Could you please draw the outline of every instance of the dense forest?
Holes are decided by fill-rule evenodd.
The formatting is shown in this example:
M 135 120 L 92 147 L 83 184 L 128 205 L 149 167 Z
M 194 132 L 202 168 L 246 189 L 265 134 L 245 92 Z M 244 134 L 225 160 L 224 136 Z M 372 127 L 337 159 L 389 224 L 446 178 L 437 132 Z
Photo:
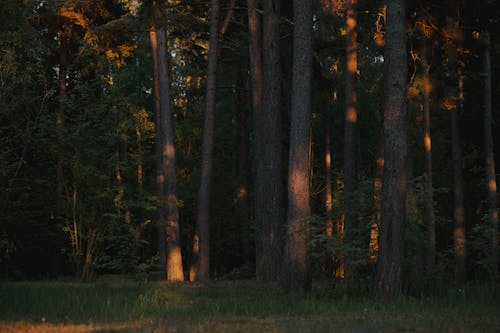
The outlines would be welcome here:
M 251 279 L 280 285 L 286 290 L 309 290 L 314 280 L 344 285 L 388 299 L 442 285 L 499 280 L 497 174 L 494 166 L 500 163 L 499 109 L 500 37 L 497 33 L 500 1 L 488 0 L 397 1 L 314 0 L 0 0 L 0 278 L 10 280 L 70 277 L 89 282 L 105 274 L 129 275 L 142 280 L 170 280 Z

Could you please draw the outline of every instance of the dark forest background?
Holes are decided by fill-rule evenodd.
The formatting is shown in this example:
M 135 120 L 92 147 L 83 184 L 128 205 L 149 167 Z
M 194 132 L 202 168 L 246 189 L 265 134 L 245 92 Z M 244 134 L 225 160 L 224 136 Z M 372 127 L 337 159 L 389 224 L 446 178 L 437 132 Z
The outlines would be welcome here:
M 289 152 L 296 133 L 291 131 L 294 85 L 301 79 L 293 76 L 294 18 L 292 2 L 236 0 L 207 1 L 71 0 L 0 0 L 0 277 L 10 280 L 73 277 L 89 281 L 105 274 L 129 275 L 139 279 L 167 279 L 172 230 L 168 218 L 176 206 L 183 277 L 188 280 L 192 267 L 203 267 L 204 242 L 196 249 L 201 209 L 210 222 L 208 278 L 198 271 L 200 278 L 280 280 L 286 273 L 279 260 L 291 254 L 283 249 L 287 236 L 287 212 L 294 211 L 288 196 Z M 404 13 L 407 51 L 406 130 L 408 143 L 406 211 L 404 219 L 403 290 L 414 293 L 435 285 L 499 279 L 496 173 L 488 172 L 492 159 L 500 165 L 499 109 L 500 45 L 498 30 L 499 1 L 441 1 L 408 1 Z M 310 214 L 306 220 L 308 275 L 314 279 L 351 282 L 362 290 L 371 290 L 377 263 L 383 163 L 384 77 L 393 71 L 384 59 L 387 46 L 385 6 L 381 1 L 312 0 L 311 43 L 312 96 L 308 123 Z M 174 199 L 159 190 L 157 176 L 162 158 L 158 114 L 155 98 L 167 95 L 171 130 L 175 151 Z M 164 28 L 167 37 L 155 39 L 166 44 L 168 93 L 155 94 L 156 75 L 152 31 L 158 36 Z M 255 53 L 263 57 L 263 116 L 256 116 Z M 209 111 L 210 81 L 214 85 L 213 151 L 206 151 L 206 115 Z M 208 179 L 208 210 L 200 207 L 200 186 Z M 279 166 L 267 181 L 263 172 L 270 163 Z M 425 98 L 429 104 L 428 140 L 426 136 Z M 431 170 L 425 142 L 432 138 Z M 212 157 L 212 172 L 204 172 L 207 155 Z M 348 70 L 353 53 L 356 57 L 356 72 Z M 345 24 L 348 17 L 356 21 L 355 31 Z M 356 110 L 354 125 L 348 116 L 351 106 Z M 253 35 L 249 22 L 261 24 Z M 257 50 L 250 45 L 257 30 Z M 488 127 L 494 141 L 487 144 Z M 211 51 L 216 67 L 209 67 Z M 457 191 L 462 191 L 463 201 L 457 200 Z M 491 118 L 487 115 L 489 97 Z M 161 208 L 167 209 L 162 221 Z M 214 21 L 214 9 L 220 18 Z

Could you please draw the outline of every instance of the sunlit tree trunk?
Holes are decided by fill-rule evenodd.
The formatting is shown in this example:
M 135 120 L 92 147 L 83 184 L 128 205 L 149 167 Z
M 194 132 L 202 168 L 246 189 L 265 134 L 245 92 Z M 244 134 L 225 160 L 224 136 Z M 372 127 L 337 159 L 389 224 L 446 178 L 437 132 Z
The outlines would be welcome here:
M 489 32 L 485 31 L 483 41 L 484 41 L 483 64 L 484 88 L 484 129 L 485 151 L 485 164 L 487 184 L 488 197 L 487 201 L 488 205 L 488 212 L 489 222 L 491 229 L 491 251 L 490 257 L 491 273 L 494 278 L 498 278 L 498 221 L 497 198 L 497 191 L 495 167 L 493 138 L 492 131 L 492 93 L 491 74 L 490 37 Z
M 257 279 L 264 281 L 273 281 L 278 279 L 282 254 L 282 227 L 283 213 L 282 186 L 283 174 L 281 158 L 281 79 L 280 56 L 280 2 L 276 0 L 263 0 L 264 13 L 263 34 L 263 97 L 261 112 L 257 109 L 254 110 L 255 165 L 255 216 L 260 253 L 256 260 L 256 269 Z
M 190 281 L 210 279 L 210 196 L 213 155 L 214 126 L 216 103 L 216 83 L 217 61 L 219 30 L 219 19 L 220 5 L 219 0 L 211 0 L 210 29 L 210 34 L 208 54 L 208 67 L 206 89 L 205 112 L 201 158 L 202 160 L 200 186 L 198 196 L 198 211 L 195 236 L 193 248 L 193 259 L 190 271 Z
M 422 108 L 424 119 L 424 146 L 425 168 L 426 177 L 425 182 L 425 189 L 426 193 L 425 198 L 425 213 L 427 224 L 427 235 L 428 247 L 426 255 L 426 271 L 430 274 L 429 278 L 433 275 L 435 263 L 435 248 L 436 244 L 435 235 L 435 218 L 433 194 L 432 169 L 431 131 L 430 112 L 430 102 L 431 84 L 429 74 L 430 66 L 427 60 L 427 43 L 424 39 L 421 43 L 420 62 L 423 77 L 422 84 Z
M 157 198 L 158 204 L 157 210 L 158 214 L 158 224 L 157 229 L 158 235 L 158 244 L 159 266 L 162 279 L 166 279 L 166 244 L 165 231 L 164 227 L 166 220 L 166 212 L 163 203 L 165 202 L 164 183 L 162 152 L 162 138 L 160 122 L 160 94 L 159 75 L 158 46 L 156 25 L 152 23 L 149 34 L 153 64 L 153 105 L 155 117 L 155 131 L 156 175 Z
M 160 120 L 162 139 L 162 152 L 164 183 L 165 188 L 166 222 L 165 230 L 166 232 L 166 243 L 167 257 L 166 261 L 167 273 L 167 280 L 171 281 L 180 280 L 184 280 L 182 261 L 180 238 L 180 232 L 176 180 L 175 154 L 173 128 L 172 121 L 172 111 L 170 101 L 170 85 L 166 43 L 167 39 L 164 27 L 157 30 L 158 46 L 160 97 Z
M 379 240 L 379 254 L 377 264 L 375 291 L 376 296 L 389 300 L 398 298 L 402 292 L 402 264 L 404 253 L 404 228 L 407 179 L 406 171 L 407 155 L 407 116 L 406 101 L 407 79 L 407 62 L 405 20 L 406 13 L 403 2 L 398 0 L 386 0 L 386 46 L 384 59 L 387 65 L 385 73 L 384 112 L 384 168 L 381 211 L 381 222 Z
M 350 253 L 353 246 L 355 224 L 357 215 L 356 204 L 357 170 L 357 139 L 358 135 L 357 128 L 357 120 L 358 116 L 356 79 L 358 70 L 357 65 L 357 17 L 356 10 L 357 0 L 349 0 L 347 4 L 346 17 L 346 26 L 347 30 L 346 39 L 346 105 L 344 125 L 344 203 L 345 210 L 344 217 L 344 234 L 345 260 L 344 264 L 345 278 L 351 277 L 353 273 L 352 260 Z
M 169 73 L 167 57 L 166 36 L 164 27 L 159 26 L 154 16 L 150 32 L 151 51 L 153 56 L 154 82 L 154 103 L 156 118 L 157 154 L 159 152 L 157 168 L 157 184 L 158 190 L 160 226 L 159 231 L 159 241 L 160 261 L 163 266 L 162 271 L 166 270 L 166 278 L 170 281 L 184 280 L 180 239 L 179 216 L 177 202 L 176 186 L 175 153 L 173 137 L 172 114 L 170 99 Z M 156 3 L 154 4 L 153 15 L 157 15 Z
M 310 198 L 309 145 L 311 109 L 312 51 L 312 0 L 294 0 L 293 63 L 292 92 L 289 159 L 288 194 L 287 241 L 285 249 L 285 273 L 282 279 L 283 286 L 287 290 L 309 290 L 311 286 L 311 279 L 308 247 L 309 240 Z

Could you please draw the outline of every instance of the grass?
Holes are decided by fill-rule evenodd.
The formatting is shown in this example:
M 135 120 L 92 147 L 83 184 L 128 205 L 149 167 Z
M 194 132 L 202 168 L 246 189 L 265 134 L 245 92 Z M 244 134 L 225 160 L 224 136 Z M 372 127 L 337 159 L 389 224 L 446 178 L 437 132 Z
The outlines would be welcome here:
M 358 333 L 381 332 L 500 332 L 500 302 L 498 286 L 471 286 L 461 289 L 451 289 L 434 298 L 420 297 L 408 297 L 396 303 L 388 304 L 377 302 L 368 297 L 349 297 L 320 289 L 308 295 L 292 295 L 283 293 L 276 289 L 261 286 L 251 281 L 235 282 L 224 281 L 205 285 L 182 283 L 171 284 L 123 282 L 90 284 L 62 282 L 9 282 L 0 284 L 0 332 L 258 332 L 354 332 Z

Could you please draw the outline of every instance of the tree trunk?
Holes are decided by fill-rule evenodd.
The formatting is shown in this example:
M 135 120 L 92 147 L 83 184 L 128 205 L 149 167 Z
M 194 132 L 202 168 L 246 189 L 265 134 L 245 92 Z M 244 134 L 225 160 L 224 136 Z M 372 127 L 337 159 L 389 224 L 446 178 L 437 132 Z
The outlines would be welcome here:
M 491 273 L 494 279 L 498 278 L 498 226 L 497 193 L 494 153 L 494 148 L 492 130 L 492 95 L 491 72 L 490 39 L 489 32 L 484 32 L 483 74 L 484 76 L 484 129 L 485 151 L 485 163 L 488 197 L 488 210 L 489 222 L 491 229 L 491 248 L 489 261 L 491 266 Z
M 165 231 L 164 227 L 166 222 L 166 210 L 163 204 L 165 201 L 163 168 L 162 145 L 162 141 L 160 109 L 160 92 L 159 75 L 158 42 L 156 25 L 153 23 L 150 29 L 150 40 L 153 65 L 153 96 L 154 100 L 153 105 L 155 117 L 155 131 L 156 175 L 158 222 L 157 230 L 158 234 L 158 244 L 159 266 L 161 274 L 161 279 L 166 279 L 166 244 Z
M 251 256 L 250 251 L 250 247 L 249 203 L 249 198 L 248 194 L 249 182 L 249 154 L 248 131 L 248 99 L 246 95 L 245 83 L 246 69 L 243 67 L 239 67 L 236 85 L 236 104 L 235 102 L 237 128 L 235 141 L 236 173 L 235 213 L 240 226 L 241 234 L 240 236 L 242 265 L 249 263 Z
M 374 175 L 373 194 L 373 200 L 374 210 L 370 227 L 369 254 L 369 260 L 371 264 L 376 264 L 378 255 L 379 245 L 378 243 L 381 214 L 381 198 L 383 177 L 384 163 L 384 152 L 383 133 L 380 133 L 380 136 L 377 149 L 376 162 Z
M 158 10 L 154 2 L 152 23 L 150 34 L 151 49 L 153 57 L 154 81 L 154 104 L 156 119 L 156 135 L 157 139 L 156 150 L 158 154 L 157 171 L 157 182 L 159 202 L 159 240 L 160 262 L 162 266 L 162 272 L 166 269 L 166 278 L 170 281 L 184 281 L 180 239 L 179 216 L 177 204 L 175 158 L 175 152 L 173 136 L 172 113 L 170 102 L 169 70 L 168 65 L 165 27 L 157 26 L 156 18 L 158 14 Z
M 288 191 L 287 243 L 285 253 L 285 272 L 282 282 L 286 290 L 309 290 L 311 286 L 311 278 L 308 248 L 309 244 L 310 195 L 309 148 L 309 131 L 311 114 L 312 46 L 312 0 L 294 0 L 293 65 L 292 92 L 289 162 Z
M 274 281 L 278 279 L 282 255 L 282 246 L 283 242 L 282 231 L 283 210 L 282 205 L 282 179 L 281 144 L 281 79 L 280 56 L 280 5 L 278 0 L 264 0 L 263 59 L 263 101 L 261 110 L 254 109 L 255 164 L 255 217 L 258 233 L 259 242 L 261 245 L 260 254 L 256 259 L 256 269 L 257 279 L 264 281 Z
M 451 140 L 453 172 L 454 222 L 454 230 L 453 230 L 455 262 L 454 268 L 456 281 L 461 282 L 465 281 L 466 270 L 465 263 L 466 262 L 465 231 L 464 196 L 462 168 L 462 153 L 460 137 L 459 114 L 463 107 L 463 79 L 460 66 L 457 65 L 457 48 L 452 42 L 448 42 L 446 46 L 448 55 L 448 92 L 450 99 L 455 102 L 450 103 L 451 125 L 452 136 Z M 451 18 L 447 18 L 450 31 L 458 27 L 458 21 Z
M 219 0 L 211 0 L 210 30 L 210 34 L 208 54 L 208 68 L 206 89 L 205 114 L 203 132 L 201 175 L 198 197 L 198 212 L 196 228 L 196 233 L 193 248 L 193 259 L 190 271 L 190 280 L 208 280 L 210 272 L 210 198 L 213 152 L 214 126 L 216 103 L 216 83 L 217 61 L 219 30 L 219 17 L 220 5 Z
M 344 234 L 345 260 L 344 264 L 345 278 L 351 277 L 353 273 L 352 263 L 354 259 L 350 254 L 353 246 L 355 223 L 357 215 L 356 203 L 357 171 L 357 163 L 356 159 L 358 151 L 357 144 L 357 139 L 358 135 L 357 128 L 357 90 L 356 86 L 357 66 L 357 17 L 356 10 L 357 0 L 349 0 L 347 4 L 346 17 L 346 26 L 347 30 L 346 39 L 346 103 L 344 127 L 344 205 L 345 209 L 344 216 Z
M 398 298 L 402 292 L 402 268 L 404 245 L 404 228 L 407 179 L 406 171 L 407 159 L 407 115 L 406 102 L 407 80 L 407 58 L 405 28 L 405 11 L 403 2 L 398 0 L 387 0 L 386 21 L 386 47 L 384 59 L 387 65 L 387 70 L 385 74 L 384 119 L 384 168 L 381 213 L 381 222 L 379 240 L 379 254 L 377 264 L 375 291 L 376 296 L 391 300 Z
M 334 231 L 333 204 L 333 179 L 332 175 L 333 165 L 332 147 L 331 143 L 332 137 L 332 122 L 330 94 L 329 94 L 328 90 L 323 94 L 325 95 L 323 104 L 325 136 L 324 139 L 324 163 L 325 185 L 325 191 L 324 202 L 326 219 L 325 224 L 325 231 L 327 238 L 328 245 L 333 241 Z M 326 270 L 328 276 L 333 276 L 334 264 L 334 258 L 328 250 L 325 264 Z
M 261 237 L 262 211 L 256 207 L 262 207 L 262 203 L 264 198 L 262 194 L 262 152 L 263 146 L 259 144 L 259 138 L 262 134 L 259 127 L 263 114 L 262 104 L 263 100 L 263 73 L 261 47 L 260 45 L 261 23 L 258 12 L 258 5 L 261 0 L 247 0 L 248 13 L 249 41 L 250 64 L 251 80 L 251 93 L 253 117 L 253 131 L 254 135 L 253 158 L 254 206 L 254 214 L 257 227 L 255 242 L 256 252 L 256 263 L 257 271 L 260 271 L 262 254 L 262 242 Z
M 167 259 L 166 257 L 167 280 L 172 281 L 184 281 L 180 237 L 179 216 L 177 202 L 176 179 L 175 154 L 171 104 L 170 103 L 170 95 L 169 72 L 167 56 L 167 39 L 164 27 L 157 30 L 158 48 L 159 70 L 160 100 L 160 119 L 162 147 L 162 154 L 164 182 L 165 202 L 162 204 L 166 205 L 166 226 L 165 224 Z
M 429 74 L 430 66 L 427 61 L 427 44 L 426 40 L 421 41 L 420 63 L 423 75 L 422 90 L 422 108 L 424 119 L 424 146 L 425 168 L 426 177 L 425 182 L 425 213 L 427 224 L 427 235 L 428 247 L 426 255 L 426 270 L 430 277 L 432 277 L 435 269 L 435 249 L 436 245 L 435 236 L 435 217 L 433 193 L 432 170 L 431 130 L 430 113 L 430 102 L 431 84 Z

